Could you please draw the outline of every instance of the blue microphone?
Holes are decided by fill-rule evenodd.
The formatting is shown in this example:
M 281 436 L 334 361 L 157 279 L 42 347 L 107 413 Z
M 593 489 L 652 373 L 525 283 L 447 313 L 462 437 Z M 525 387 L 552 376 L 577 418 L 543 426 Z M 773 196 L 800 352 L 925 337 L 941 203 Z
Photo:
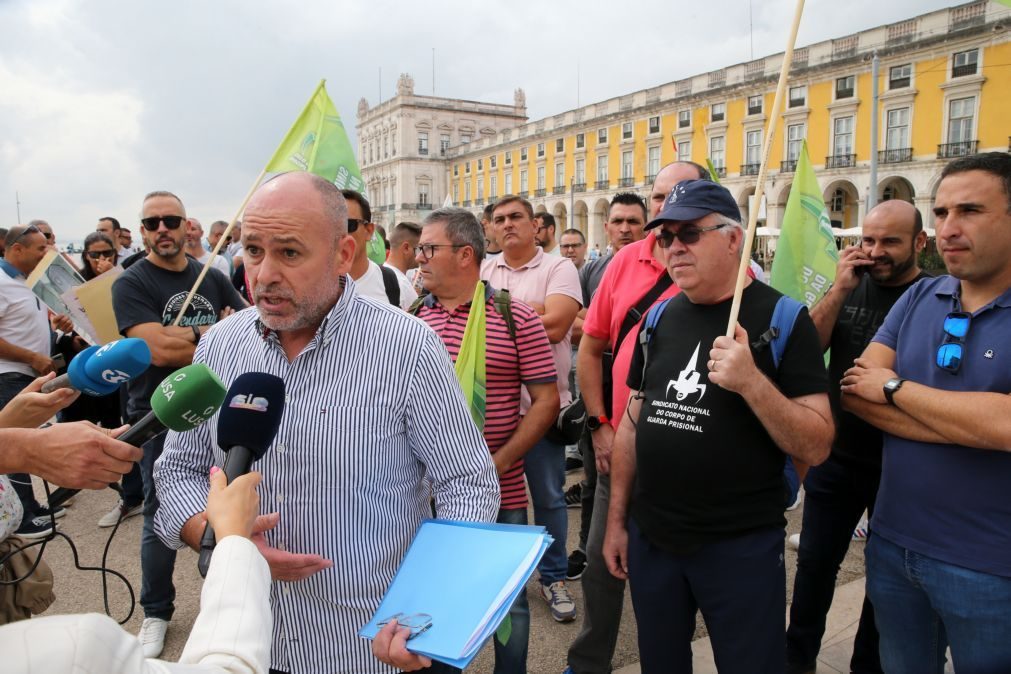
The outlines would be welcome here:
M 232 384 L 227 393 L 218 418 L 218 445 L 227 454 L 223 470 L 229 484 L 236 478 L 250 472 L 252 462 L 260 459 L 274 440 L 281 422 L 285 399 L 285 386 L 283 380 L 271 374 L 253 372 L 240 375 Z M 214 532 L 209 522 L 204 531 L 199 552 L 198 569 L 202 577 L 206 577 L 216 540 Z
M 82 351 L 70 362 L 67 372 L 44 384 L 41 389 L 44 394 L 63 388 L 71 388 L 92 396 L 104 396 L 116 392 L 121 384 L 134 378 L 143 373 L 151 365 L 151 353 L 145 341 L 137 338 L 125 338 L 100 346 L 92 346 Z

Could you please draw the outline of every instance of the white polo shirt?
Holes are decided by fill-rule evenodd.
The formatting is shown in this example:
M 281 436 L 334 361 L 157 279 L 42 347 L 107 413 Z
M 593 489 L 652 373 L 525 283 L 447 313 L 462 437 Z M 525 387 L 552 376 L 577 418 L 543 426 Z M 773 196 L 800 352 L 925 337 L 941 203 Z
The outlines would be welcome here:
M 50 328 L 47 308 L 25 284 L 24 277 L 12 278 L 0 268 L 0 339 L 19 347 L 38 353 L 47 355 L 51 353 Z M 37 373 L 28 364 L 17 361 L 0 358 L 0 373 L 16 372 L 35 377 Z

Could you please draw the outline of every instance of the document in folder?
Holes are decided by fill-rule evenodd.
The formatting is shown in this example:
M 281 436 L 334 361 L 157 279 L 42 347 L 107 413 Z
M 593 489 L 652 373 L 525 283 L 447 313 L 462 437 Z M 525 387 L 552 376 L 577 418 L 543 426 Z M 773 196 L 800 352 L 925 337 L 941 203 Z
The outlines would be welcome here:
M 460 668 L 466 667 L 503 620 L 552 540 L 543 527 L 515 525 L 470 523 L 427 519 L 420 527 L 395 577 L 375 614 L 359 635 L 372 640 L 380 629 L 379 623 L 397 614 L 407 617 L 421 614 L 430 617 L 431 626 L 407 642 L 408 650 Z

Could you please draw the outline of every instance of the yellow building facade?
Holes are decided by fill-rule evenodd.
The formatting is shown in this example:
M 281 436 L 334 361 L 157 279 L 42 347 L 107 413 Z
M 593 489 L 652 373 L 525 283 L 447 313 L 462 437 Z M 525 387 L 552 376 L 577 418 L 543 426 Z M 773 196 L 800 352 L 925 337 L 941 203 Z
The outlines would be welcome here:
M 870 189 L 873 100 L 872 64 L 876 53 L 878 60 L 877 200 L 900 198 L 916 204 L 928 225 L 932 222 L 931 205 L 943 165 L 953 158 L 982 151 L 1011 151 L 1011 10 L 998 1 L 965 4 L 797 49 L 776 134 L 770 149 L 765 203 L 759 207 L 760 224 L 775 228 L 780 226 L 801 145 L 805 141 L 835 227 L 859 228 Z M 538 211 L 552 212 L 561 228 L 576 227 L 587 235 L 590 245 L 606 246 L 603 227 L 608 202 L 619 190 L 646 193 L 661 166 L 676 160 L 712 161 L 747 217 L 761 159 L 761 149 L 782 61 L 781 53 L 636 92 L 502 130 L 447 149 L 445 159 L 446 181 L 454 204 L 478 211 L 507 192 L 527 197 Z

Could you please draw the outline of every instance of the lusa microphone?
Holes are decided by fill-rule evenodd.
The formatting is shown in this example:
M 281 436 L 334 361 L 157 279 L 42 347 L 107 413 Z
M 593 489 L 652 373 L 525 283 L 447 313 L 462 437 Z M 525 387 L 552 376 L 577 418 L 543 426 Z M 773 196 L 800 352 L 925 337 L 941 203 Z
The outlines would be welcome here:
M 221 406 L 226 394 L 224 385 L 215 373 L 204 364 L 196 363 L 178 369 L 163 380 L 155 390 L 150 400 L 152 410 L 117 439 L 138 448 L 146 442 L 167 429 L 181 432 L 193 429 L 207 421 Z M 50 495 L 49 508 L 55 508 L 80 490 L 59 488 Z
M 134 378 L 143 373 L 151 365 L 151 353 L 145 341 L 137 338 L 125 338 L 100 346 L 91 346 L 77 354 L 71 361 L 66 373 L 42 385 L 41 392 L 47 393 L 64 388 L 71 388 L 92 396 L 104 396 L 116 392 L 121 384 Z
M 233 382 L 226 395 L 218 420 L 217 430 L 219 447 L 227 454 L 223 469 L 228 483 L 250 471 L 253 462 L 260 459 L 274 440 L 280 425 L 285 401 L 285 386 L 283 380 L 276 376 L 264 373 L 251 372 L 242 374 Z M 201 539 L 198 564 L 198 569 L 202 577 L 206 577 L 216 542 L 214 531 L 208 522 Z

